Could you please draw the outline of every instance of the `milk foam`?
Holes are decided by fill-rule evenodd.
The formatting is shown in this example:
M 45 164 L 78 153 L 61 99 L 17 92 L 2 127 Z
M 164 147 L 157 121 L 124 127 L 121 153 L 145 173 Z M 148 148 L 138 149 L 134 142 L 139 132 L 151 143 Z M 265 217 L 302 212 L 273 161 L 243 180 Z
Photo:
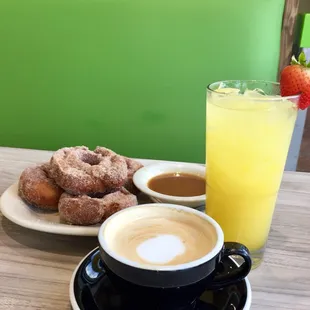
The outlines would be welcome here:
M 103 237 L 107 243 L 111 251 L 123 258 L 143 266 L 167 266 L 183 264 L 194 261 L 208 254 L 214 247 L 217 241 L 217 235 L 214 227 L 204 219 L 198 215 L 188 212 L 172 208 L 146 206 L 129 208 L 122 211 L 110 221 L 104 230 Z
M 144 241 L 136 248 L 137 253 L 139 257 L 146 261 L 151 262 L 149 263 L 163 264 L 167 263 L 176 257 L 176 256 L 181 255 L 185 252 L 186 249 L 181 239 L 174 235 L 166 234 L 162 234 Z

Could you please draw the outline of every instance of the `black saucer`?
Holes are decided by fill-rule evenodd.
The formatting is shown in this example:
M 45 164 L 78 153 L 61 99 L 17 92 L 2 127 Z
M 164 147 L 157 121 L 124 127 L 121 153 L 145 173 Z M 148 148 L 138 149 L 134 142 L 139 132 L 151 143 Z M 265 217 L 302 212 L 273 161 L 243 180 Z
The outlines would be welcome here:
M 73 310 L 134 310 L 120 294 L 115 289 L 112 285 L 103 268 L 101 262 L 98 248 L 96 248 L 85 257 L 77 268 L 72 277 L 70 285 L 70 298 Z M 201 295 L 199 300 L 188 306 L 178 310 L 234 310 L 249 309 L 251 301 L 251 289 L 248 279 L 241 282 L 217 291 L 206 291 Z M 223 265 L 225 269 L 235 269 L 236 265 L 233 260 L 226 258 Z M 153 302 L 150 299 L 150 304 Z M 149 308 L 146 305 L 145 309 Z

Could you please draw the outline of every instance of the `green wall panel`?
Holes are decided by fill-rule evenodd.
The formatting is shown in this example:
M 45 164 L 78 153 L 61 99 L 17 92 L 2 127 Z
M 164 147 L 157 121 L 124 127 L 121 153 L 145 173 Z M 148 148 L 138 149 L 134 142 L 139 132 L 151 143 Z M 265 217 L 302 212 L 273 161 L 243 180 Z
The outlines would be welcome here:
M 303 18 L 303 27 L 301 37 L 301 41 L 300 45 L 301 47 L 310 48 L 310 14 L 305 14 Z
M 105 145 L 129 156 L 203 162 L 205 151 L 205 88 L 208 83 L 221 79 L 260 79 L 275 80 L 277 75 L 282 17 L 284 0 L 237 1 L 175 0 L 159 0 L 155 1 L 141 0 L 1 0 L 0 5 L 0 145 L 45 149 L 55 149 L 65 146 L 86 144 L 90 147 Z

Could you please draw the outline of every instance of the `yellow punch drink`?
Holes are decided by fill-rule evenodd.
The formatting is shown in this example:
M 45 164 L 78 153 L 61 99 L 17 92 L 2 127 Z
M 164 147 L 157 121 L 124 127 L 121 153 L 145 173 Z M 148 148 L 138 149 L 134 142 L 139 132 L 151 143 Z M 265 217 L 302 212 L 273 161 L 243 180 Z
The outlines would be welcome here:
M 294 127 L 297 114 L 296 102 L 298 97 L 283 98 L 279 96 L 279 84 L 260 81 L 225 81 L 212 84 L 208 87 L 207 104 L 206 147 L 207 182 L 207 192 L 206 213 L 215 219 L 223 229 L 226 241 L 235 241 L 245 244 L 250 250 L 255 268 L 261 262 L 271 223 L 277 197 Z

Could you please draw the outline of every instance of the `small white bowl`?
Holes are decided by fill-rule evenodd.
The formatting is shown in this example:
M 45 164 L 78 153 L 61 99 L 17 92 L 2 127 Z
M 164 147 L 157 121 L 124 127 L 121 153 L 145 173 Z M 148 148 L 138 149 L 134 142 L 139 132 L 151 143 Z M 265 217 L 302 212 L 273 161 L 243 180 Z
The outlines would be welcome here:
M 165 203 L 177 204 L 190 207 L 196 208 L 205 205 L 206 198 L 206 194 L 203 195 L 187 197 L 173 196 L 159 193 L 150 189 L 148 186 L 148 182 L 153 178 L 159 175 L 169 173 L 184 173 L 193 174 L 205 178 L 206 170 L 204 166 L 198 164 L 182 163 L 157 163 L 148 165 L 140 169 L 135 173 L 133 177 L 133 181 L 136 187 L 142 192 L 148 195 L 154 202 Z

